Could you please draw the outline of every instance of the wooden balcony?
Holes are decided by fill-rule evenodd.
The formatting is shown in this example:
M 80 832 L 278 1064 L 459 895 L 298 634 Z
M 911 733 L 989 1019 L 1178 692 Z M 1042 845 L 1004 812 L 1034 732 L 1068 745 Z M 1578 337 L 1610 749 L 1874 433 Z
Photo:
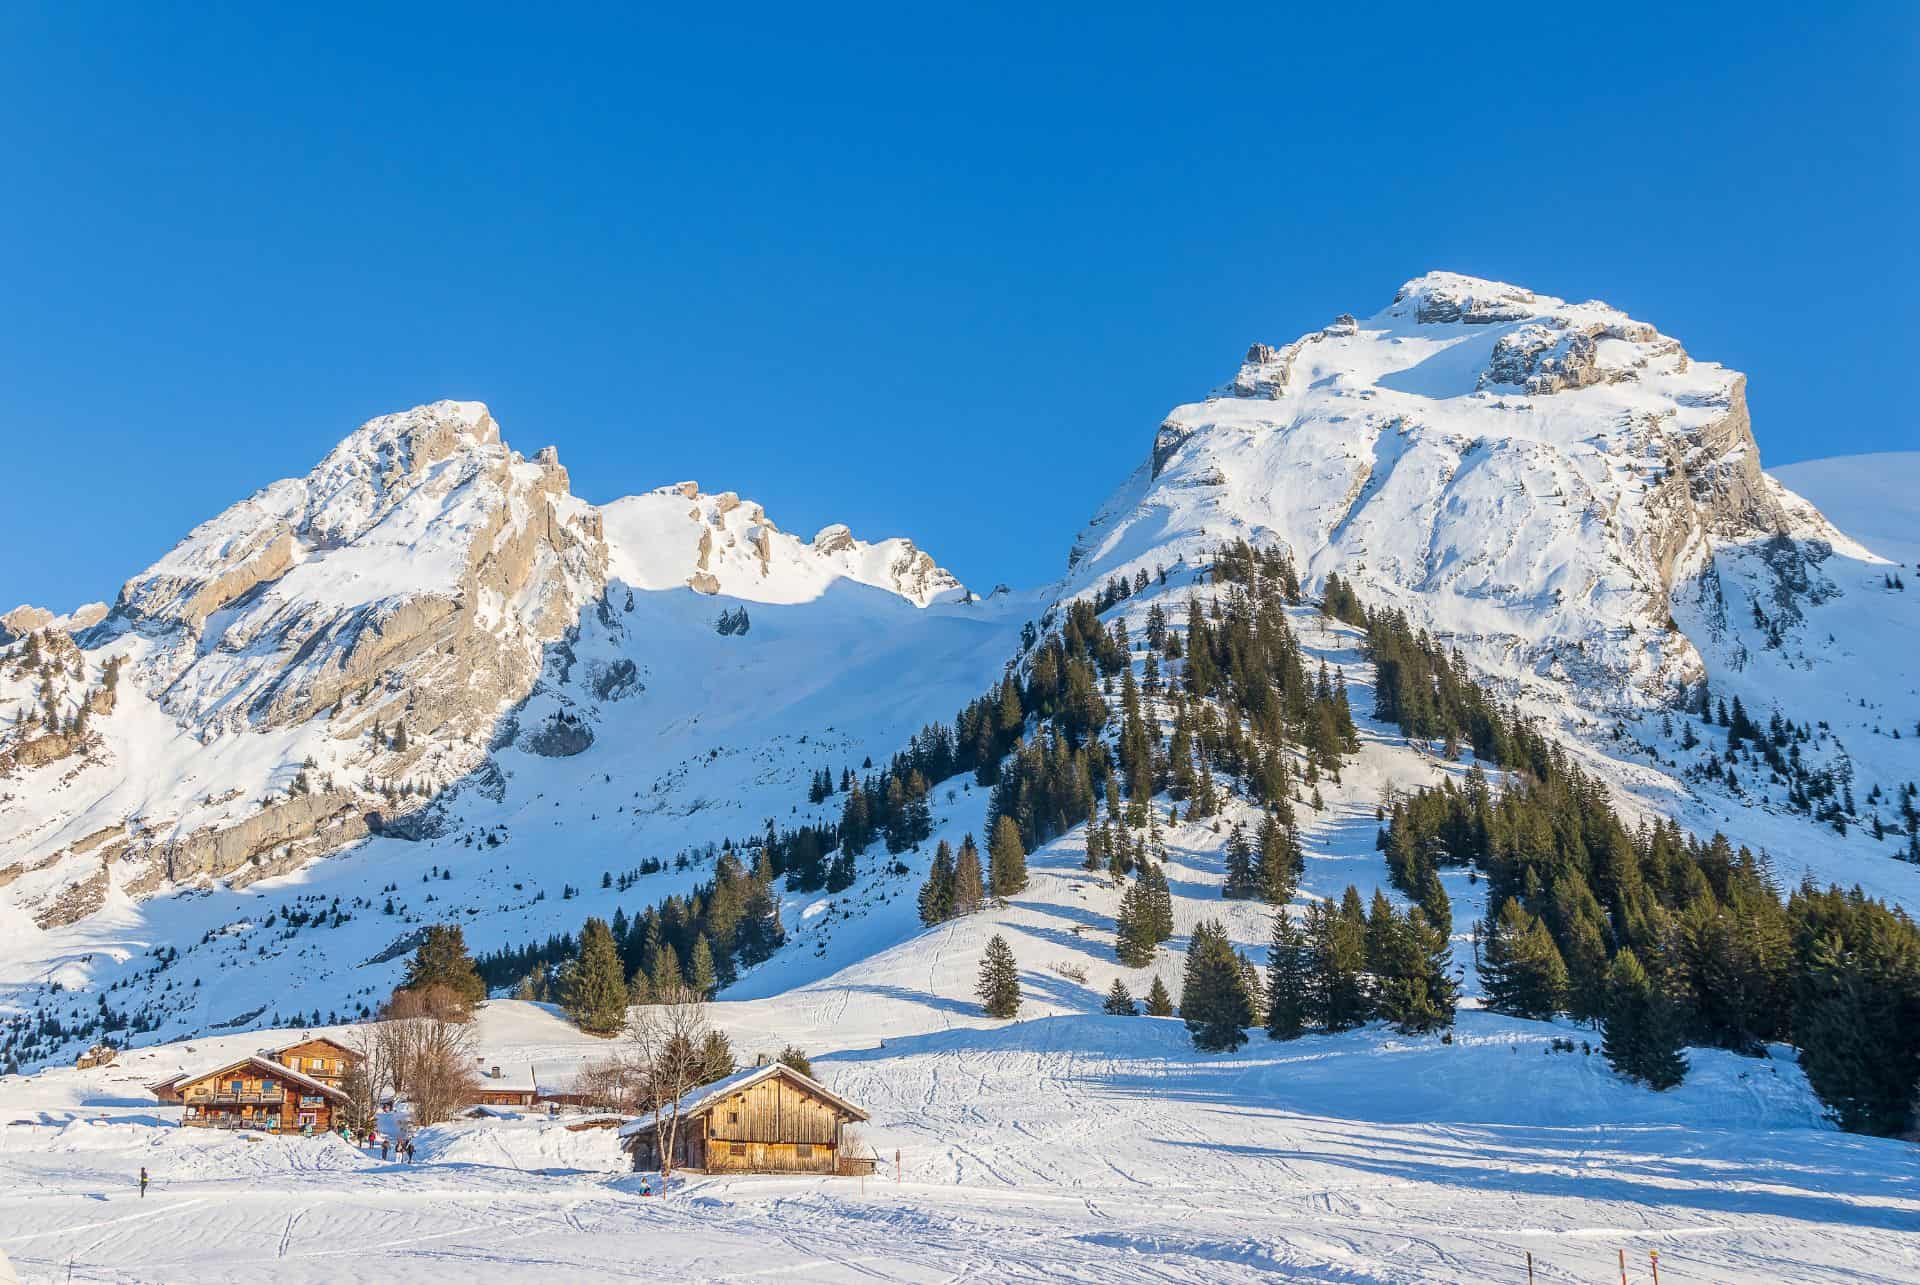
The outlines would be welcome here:
M 206 1092 L 202 1091 L 193 1093 L 185 1100 L 191 1104 L 243 1105 L 282 1104 L 288 1099 L 284 1090 L 276 1088 L 272 1090 L 236 1093 L 229 1091 Z

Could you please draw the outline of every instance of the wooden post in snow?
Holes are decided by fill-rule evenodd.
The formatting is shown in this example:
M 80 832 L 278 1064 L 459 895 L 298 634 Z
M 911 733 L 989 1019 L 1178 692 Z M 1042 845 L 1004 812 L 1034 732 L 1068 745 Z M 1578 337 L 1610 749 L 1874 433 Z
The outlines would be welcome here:
M 1535 1276 L 1534 1278 L 1533 1256 L 1530 1250 L 1526 1254 L 1528 1276 L 1527 1277 L 1529 1285 L 1534 1285 Z
M 1618 1250 L 1618 1256 L 1620 1275 L 1620 1281 L 1621 1285 L 1627 1285 L 1627 1273 L 1625 1265 L 1624 1252 L 1624 1248 Z
M 1658 1268 L 1658 1255 L 1657 1250 L 1650 1250 L 1649 1253 L 1653 1279 L 1653 1285 L 1658 1285 L 1659 1281 Z

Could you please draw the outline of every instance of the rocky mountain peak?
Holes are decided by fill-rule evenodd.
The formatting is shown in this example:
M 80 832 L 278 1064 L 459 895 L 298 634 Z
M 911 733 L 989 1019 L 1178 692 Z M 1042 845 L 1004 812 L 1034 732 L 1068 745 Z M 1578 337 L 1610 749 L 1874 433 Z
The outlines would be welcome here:
M 1091 521 L 1073 547 L 1065 595 L 1179 556 L 1202 561 L 1220 541 L 1243 538 L 1287 546 L 1309 579 L 1336 571 L 1374 601 L 1402 605 L 1435 628 L 1483 638 L 1489 654 L 1542 667 L 1577 664 L 1600 679 L 1586 688 L 1601 702 L 1628 691 L 1663 700 L 1702 672 L 1699 640 L 1672 626 L 1675 602 L 1691 601 L 1701 575 L 1748 575 L 1769 616 L 1796 621 L 1800 603 L 1829 591 L 1818 569 L 1825 550 L 1845 538 L 1762 474 L 1740 373 L 1690 358 L 1678 341 L 1602 302 L 1571 303 L 1512 284 L 1435 271 L 1403 284 L 1387 307 L 1363 320 L 1348 314 L 1285 345 L 1254 343 L 1231 382 L 1165 416 L 1144 464 Z M 1740 555 L 1763 542 L 1772 552 L 1759 562 Z

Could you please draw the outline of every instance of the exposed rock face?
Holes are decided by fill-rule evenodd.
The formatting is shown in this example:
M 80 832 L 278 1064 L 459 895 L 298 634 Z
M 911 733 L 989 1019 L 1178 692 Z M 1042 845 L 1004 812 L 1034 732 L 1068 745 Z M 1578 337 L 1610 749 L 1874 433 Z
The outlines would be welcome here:
M 364 836 L 368 832 L 364 806 L 355 795 L 343 791 L 297 795 L 269 806 L 229 827 L 195 832 L 156 848 L 168 882 L 183 883 L 220 877 L 236 887 L 295 868 L 316 853 Z
M 135 808 L 167 817 L 143 827 L 84 878 L 60 871 L 84 855 L 28 816 L 17 833 L 0 823 L 0 860 L 42 872 L 28 901 L 39 919 L 57 922 L 98 905 L 107 876 L 135 895 L 214 878 L 237 884 L 287 869 L 367 834 L 367 815 L 394 805 L 364 788 L 374 778 L 446 784 L 477 766 L 500 713 L 526 697 L 540 674 L 545 650 L 576 624 L 583 605 L 604 593 L 607 554 L 598 510 L 570 496 L 566 472 L 551 447 L 529 461 L 506 448 L 487 409 L 475 403 L 443 402 L 371 421 L 342 442 L 307 476 L 275 483 L 206 523 L 123 588 L 111 615 L 86 608 L 62 619 L 43 612 L 13 613 L 18 623 L 35 625 L 56 657 L 62 707 L 107 719 L 121 702 L 114 682 L 90 687 L 99 660 L 72 647 L 67 629 L 87 629 L 88 646 L 125 669 L 126 681 L 202 744 L 255 733 L 277 747 L 315 723 L 334 746 L 312 773 L 267 764 L 226 791 L 189 799 L 177 784 L 122 782 L 113 770 L 113 741 L 70 726 L 0 742 L 0 772 L 34 774 L 96 742 L 106 771 L 83 806 L 82 819 L 128 820 Z
M 4 645 L 33 632 L 43 629 L 53 623 L 55 615 L 52 611 L 23 603 L 0 616 L 0 645 Z
M 589 725 L 569 713 L 556 713 L 548 718 L 537 730 L 527 735 L 523 740 L 525 747 L 533 753 L 552 758 L 569 757 L 582 753 L 593 745 L 594 735 Z

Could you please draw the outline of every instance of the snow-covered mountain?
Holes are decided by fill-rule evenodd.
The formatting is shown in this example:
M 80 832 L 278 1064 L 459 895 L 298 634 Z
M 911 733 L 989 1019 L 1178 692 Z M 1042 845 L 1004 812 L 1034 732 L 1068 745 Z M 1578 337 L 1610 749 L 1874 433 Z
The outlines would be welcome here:
M 756 504 L 684 484 L 596 507 L 574 497 L 552 447 L 528 459 L 508 448 L 484 405 L 444 401 L 371 421 L 349 436 L 306 477 L 277 482 L 205 523 L 125 586 L 111 612 L 97 605 L 63 617 L 25 606 L 4 617 L 12 661 L 0 663 L 0 905 L 44 930 L 89 915 L 112 901 L 218 881 L 237 888 L 405 822 L 404 816 L 483 769 L 524 722 L 536 750 L 559 755 L 585 747 L 592 730 L 515 717 L 551 663 L 564 687 L 575 641 L 617 635 L 637 595 L 672 598 L 674 621 L 719 655 L 712 598 L 781 605 L 850 630 L 876 612 L 968 603 L 966 589 L 904 538 L 869 544 L 832 525 L 807 542 L 779 530 Z M 638 655 L 589 660 L 592 701 L 645 694 L 672 648 L 669 628 Z M 723 726 L 737 709 L 729 694 L 702 689 L 684 718 Z M 685 669 L 639 704 L 653 712 L 677 698 Z
M 1788 876 L 1806 869 L 1920 907 L 1916 868 L 1901 861 L 1893 792 L 1920 775 L 1916 664 L 1903 641 L 1920 622 L 1920 596 L 1888 588 L 1890 565 L 1761 470 L 1738 374 L 1690 357 L 1677 341 L 1600 303 L 1571 304 L 1511 286 L 1436 272 L 1408 283 L 1372 318 L 1347 317 L 1278 349 L 1257 343 L 1229 382 L 1164 417 L 1137 468 L 1078 536 L 1059 584 L 978 600 L 905 539 L 865 544 L 837 525 L 808 538 L 781 531 L 754 502 L 682 482 L 595 507 L 576 499 L 552 450 L 521 458 L 479 404 L 446 402 L 369 422 L 304 478 L 277 483 L 197 529 L 104 608 L 0 617 L 15 641 L 0 669 L 0 982 L 12 1007 L 32 1010 L 54 981 L 78 990 L 122 981 L 177 1034 L 344 1006 L 380 991 L 418 923 L 455 916 L 481 949 L 545 938 L 624 902 L 613 876 L 661 866 L 624 900 L 629 910 L 705 879 L 713 846 L 838 813 L 839 799 L 808 802 L 812 776 L 885 761 L 922 727 L 985 691 L 1022 655 L 1026 626 L 1057 621 L 1062 602 L 1147 571 L 1154 587 L 1118 610 L 1140 634 L 1150 599 L 1179 614 L 1222 540 L 1284 545 L 1312 587 L 1337 572 L 1369 603 L 1404 609 L 1561 740 L 1632 809 L 1768 849 Z M 787 899 L 788 946 L 738 984 L 737 995 L 770 996 L 901 949 L 918 969 L 910 886 L 928 857 L 872 853 L 845 895 Z M 1856 795 L 1844 832 L 1789 807 L 1785 785 L 1749 770 L 1732 786 L 1685 737 L 1707 691 L 1812 727 L 1805 759 Z M 1350 777 L 1314 841 L 1348 878 L 1375 869 L 1370 821 L 1383 793 L 1434 780 L 1431 753 L 1381 728 L 1374 767 Z M 285 945 L 259 925 L 287 897 L 341 903 L 325 942 Z M 935 820 L 955 837 L 985 820 L 982 794 L 959 779 L 936 791 Z M 206 953 L 203 985 L 184 995 L 139 960 L 169 947 Z M 1352 635 L 1326 636 L 1321 653 L 1363 691 L 1367 665 Z M 1218 865 L 1217 832 L 1193 833 L 1195 861 Z M 414 905 L 393 889 L 441 883 Z
M 1484 666 L 1553 679 L 1564 696 L 1599 707 L 1672 704 L 1709 669 L 1748 663 L 1747 608 L 1758 607 L 1794 660 L 1823 658 L 1805 643 L 1807 611 L 1840 594 L 1829 559 L 1875 559 L 1761 470 L 1740 373 L 1690 357 L 1678 341 L 1598 301 L 1573 304 L 1506 284 L 1435 272 L 1404 284 L 1387 307 L 1362 321 L 1349 315 L 1281 347 L 1255 343 L 1234 378 L 1202 401 L 1175 408 L 1159 427 L 1150 455 L 1081 533 L 1072 550 L 1069 593 L 1174 557 L 1201 561 L 1224 539 L 1283 544 L 1312 579 L 1337 571 L 1370 602 L 1398 607 L 1462 643 Z

